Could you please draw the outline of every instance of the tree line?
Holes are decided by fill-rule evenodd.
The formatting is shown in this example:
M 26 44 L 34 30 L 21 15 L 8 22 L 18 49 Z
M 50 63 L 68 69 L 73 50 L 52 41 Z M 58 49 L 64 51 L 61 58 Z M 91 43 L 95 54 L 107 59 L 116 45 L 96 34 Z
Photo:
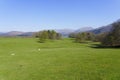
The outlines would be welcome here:
M 43 43 L 48 39 L 52 40 L 56 40 L 61 39 L 61 34 L 60 34 L 53 30 L 42 30 L 44 31 L 40 31 L 36 33 L 35 32 L 35 37 L 38 38 L 39 38 L 39 42 L 42 43 Z
M 69 34 L 69 38 L 73 38 L 75 42 L 82 43 L 87 42 L 85 41 L 100 42 L 102 46 L 107 47 L 120 47 L 120 22 L 116 22 L 118 23 L 113 23 L 112 26 L 113 26 L 110 32 L 103 33 L 99 34 L 95 34 L 91 32 L 87 32 L 73 33 Z M 57 31 L 51 30 L 43 30 L 45 31 L 40 31 L 36 33 L 35 32 L 35 37 L 39 38 L 39 42 L 43 43 L 48 39 L 53 40 L 57 40 L 62 38 L 61 34 L 56 32 Z
M 120 47 L 120 22 L 118 22 L 113 24 L 112 23 L 113 27 L 111 31 L 112 32 L 110 32 L 105 36 L 101 42 L 102 45 L 108 47 Z
M 118 23 L 113 23 L 112 26 L 113 26 L 110 32 L 103 33 L 99 34 L 96 34 L 89 32 L 73 33 L 72 32 L 69 36 L 70 38 L 74 38 L 74 41 L 80 43 L 86 42 L 87 41 L 100 42 L 101 44 L 101 46 L 106 47 L 120 47 L 120 22 L 116 22 Z
M 95 37 L 96 36 L 92 33 L 88 32 L 83 32 L 81 33 L 72 33 L 68 36 L 71 38 L 74 38 L 75 40 L 75 42 L 79 42 L 80 43 L 88 41 L 93 41 Z

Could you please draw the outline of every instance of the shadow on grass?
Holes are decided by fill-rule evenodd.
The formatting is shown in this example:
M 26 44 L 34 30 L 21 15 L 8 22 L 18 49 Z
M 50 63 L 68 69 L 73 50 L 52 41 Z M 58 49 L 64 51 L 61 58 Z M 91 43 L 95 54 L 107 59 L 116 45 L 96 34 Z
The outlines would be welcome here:
M 91 46 L 88 46 L 92 48 L 103 49 L 120 49 L 120 46 L 104 46 L 100 44 L 91 44 Z
M 45 40 L 44 42 L 38 41 L 36 42 L 39 43 L 45 43 Z
M 73 43 L 85 44 L 90 44 L 94 42 L 91 41 L 85 41 L 81 42 L 71 41 Z

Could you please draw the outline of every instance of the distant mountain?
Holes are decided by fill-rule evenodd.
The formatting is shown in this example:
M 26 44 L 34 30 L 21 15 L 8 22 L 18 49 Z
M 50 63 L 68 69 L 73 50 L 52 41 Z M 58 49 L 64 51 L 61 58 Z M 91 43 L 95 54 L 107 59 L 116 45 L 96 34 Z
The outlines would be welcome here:
M 75 31 L 71 29 L 57 29 L 59 30 L 54 30 L 57 32 L 61 34 L 62 36 L 66 37 L 71 33 Z
M 57 32 L 61 34 L 63 35 L 61 36 L 67 37 L 69 37 L 67 36 L 71 33 L 85 32 L 91 32 L 97 34 L 98 34 L 111 31 L 111 30 L 113 26 L 111 26 L 115 23 L 116 23 L 120 22 L 120 19 L 115 22 L 113 22 L 113 23 L 106 26 L 100 27 L 101 28 L 94 29 L 91 27 L 84 27 L 77 30 L 69 29 L 60 29 L 54 30 Z M 13 31 L 5 33 L 0 32 L 0 36 L 31 36 L 36 32 L 26 32 L 16 31 Z
M 104 26 L 90 31 L 91 32 L 97 34 L 103 33 L 111 31 L 112 27 L 112 25 L 107 25 L 109 26 Z
M 12 31 L 5 33 L 1 34 L 1 36 L 16 36 L 24 33 L 25 32 L 17 31 Z
M 113 22 L 113 23 L 106 26 L 105 26 L 92 30 L 88 31 L 96 34 L 98 34 L 108 32 L 110 32 L 112 29 L 114 23 L 116 23 L 120 22 L 120 19 L 115 22 Z
M 54 30 L 57 32 L 61 34 L 63 35 L 61 36 L 69 37 L 67 36 L 71 33 L 75 33 L 88 31 L 94 29 L 91 27 L 84 27 L 77 30 L 69 29 L 64 29 Z
M 84 32 L 89 31 L 94 29 L 91 27 L 84 27 L 82 28 L 81 28 L 75 31 L 75 33 L 82 32 Z
M 115 22 L 120 22 L 120 19 L 119 19 Z
M 0 32 L 0 35 L 4 33 L 2 32 Z
M 0 32 L 0 36 L 31 36 L 35 33 L 33 32 L 27 32 L 15 31 L 9 31 L 11 32 L 1 33 Z
M 36 32 L 26 32 L 24 33 L 17 36 L 31 36 Z

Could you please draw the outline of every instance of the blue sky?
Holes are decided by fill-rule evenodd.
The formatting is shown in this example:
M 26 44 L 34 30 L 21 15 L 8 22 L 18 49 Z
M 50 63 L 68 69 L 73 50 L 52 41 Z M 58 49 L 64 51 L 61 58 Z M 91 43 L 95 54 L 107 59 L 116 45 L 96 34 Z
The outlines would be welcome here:
M 67 28 L 74 29 L 78 29 L 82 27 L 90 27 L 88 26 L 95 28 L 103 26 L 113 22 L 120 18 L 120 0 L 0 0 L 0 32 L 11 31 L 33 31 L 37 31 L 45 29 L 69 29 Z

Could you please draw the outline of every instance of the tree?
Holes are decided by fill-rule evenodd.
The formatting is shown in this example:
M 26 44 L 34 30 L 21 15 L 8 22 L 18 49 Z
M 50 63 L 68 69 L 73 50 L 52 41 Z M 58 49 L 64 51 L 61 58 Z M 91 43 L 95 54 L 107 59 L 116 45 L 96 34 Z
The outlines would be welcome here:
M 115 24 L 114 22 L 113 27 L 111 31 L 101 42 L 103 46 L 113 47 L 117 47 L 120 46 L 120 22 L 116 23 Z
M 78 33 L 77 35 L 76 33 L 75 42 L 82 42 L 81 33 Z
M 104 33 L 98 34 L 94 36 L 94 40 L 92 41 L 99 42 L 103 41 L 103 40 L 106 36 L 107 34 L 108 36 L 108 32 Z
M 62 35 L 58 33 L 56 33 L 56 38 L 57 40 L 61 39 L 61 37 Z
M 69 38 L 75 38 L 77 34 L 78 33 L 70 33 L 69 36 Z
M 94 40 L 95 36 L 93 33 L 87 32 L 81 32 L 83 33 L 79 33 L 75 34 L 75 42 L 79 42 L 92 41 Z M 73 37 L 73 33 L 71 36 Z
M 51 39 L 54 40 L 56 39 L 56 34 L 57 34 L 53 29 L 51 32 Z
M 78 33 L 75 38 L 75 42 L 84 42 L 86 39 L 86 35 L 83 31 L 83 33 Z
M 46 39 L 54 40 L 59 39 L 61 39 L 61 34 L 60 34 L 53 30 L 46 30 L 48 31 L 45 30 L 43 31 L 42 31 L 35 33 L 35 37 L 38 38 L 39 38 L 39 42 L 43 43 L 44 41 L 45 43 Z
M 43 32 L 39 32 L 39 39 L 41 43 L 44 43 L 47 38 L 48 40 L 48 35 L 47 31 L 41 31 Z
M 94 34 L 90 32 L 86 32 L 86 40 L 90 41 L 94 41 L 95 37 L 95 34 Z

